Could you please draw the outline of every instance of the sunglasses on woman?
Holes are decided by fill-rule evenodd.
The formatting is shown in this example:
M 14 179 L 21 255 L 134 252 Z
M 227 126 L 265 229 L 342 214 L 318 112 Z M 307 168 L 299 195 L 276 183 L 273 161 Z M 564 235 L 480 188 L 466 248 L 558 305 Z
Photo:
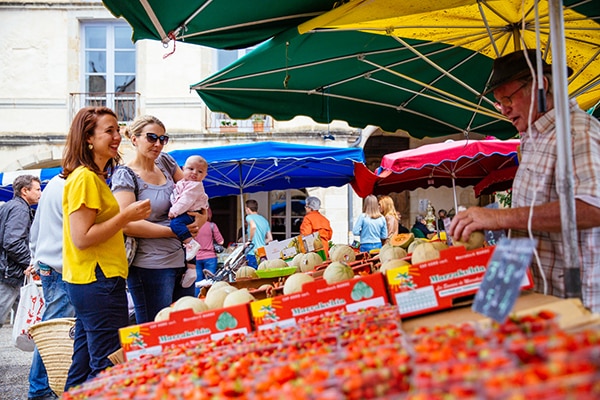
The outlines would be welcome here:
M 159 140 L 161 145 L 165 145 L 167 144 L 169 140 L 169 136 L 165 135 L 158 136 L 157 134 L 153 133 L 146 133 L 146 138 L 149 143 L 154 144 Z

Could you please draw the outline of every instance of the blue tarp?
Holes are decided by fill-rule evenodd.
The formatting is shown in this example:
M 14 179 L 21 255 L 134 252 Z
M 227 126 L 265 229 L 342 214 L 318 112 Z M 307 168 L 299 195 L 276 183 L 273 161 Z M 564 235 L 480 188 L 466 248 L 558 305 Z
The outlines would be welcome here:
M 354 163 L 364 163 L 364 154 L 362 148 L 344 148 L 295 144 L 276 142 L 259 142 L 246 144 L 179 150 L 168 152 L 175 158 L 179 165 L 183 165 L 186 158 L 192 155 L 199 155 L 205 158 L 209 164 L 208 175 L 204 181 L 205 189 L 209 197 L 214 197 L 266 191 L 299 188 L 341 186 L 350 182 L 354 176 Z
M 341 186 L 350 182 L 354 176 L 354 163 L 364 163 L 364 154 L 362 148 L 344 148 L 295 144 L 276 142 L 258 142 L 245 144 L 169 151 L 180 166 L 184 164 L 187 157 L 191 155 L 200 155 L 206 159 L 209 164 L 208 175 L 204 181 L 205 189 L 209 197 L 215 197 L 257 192 L 298 188 Z M 11 183 L 18 174 L 31 174 L 39 176 L 44 183 L 61 171 L 60 167 L 43 169 L 16 171 L 0 173 L 0 201 L 9 201 L 13 196 Z

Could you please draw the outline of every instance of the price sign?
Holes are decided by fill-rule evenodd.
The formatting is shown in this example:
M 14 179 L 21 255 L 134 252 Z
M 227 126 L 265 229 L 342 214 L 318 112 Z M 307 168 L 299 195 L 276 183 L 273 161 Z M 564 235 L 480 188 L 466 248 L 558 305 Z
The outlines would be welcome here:
M 475 297 L 472 310 L 487 316 L 500 323 L 504 322 L 514 306 L 520 290 L 527 269 L 531 261 L 536 241 L 526 238 L 513 239 L 503 238 L 498 243 L 494 253 L 488 264 L 483 280 Z

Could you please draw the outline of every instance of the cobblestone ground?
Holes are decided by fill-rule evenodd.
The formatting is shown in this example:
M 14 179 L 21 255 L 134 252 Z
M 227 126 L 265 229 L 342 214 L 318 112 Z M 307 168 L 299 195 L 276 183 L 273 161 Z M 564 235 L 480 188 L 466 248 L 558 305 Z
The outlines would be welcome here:
M 12 325 L 5 323 L 0 330 L 0 399 L 7 400 L 27 400 L 28 385 L 28 376 L 33 353 L 22 351 L 11 345 Z

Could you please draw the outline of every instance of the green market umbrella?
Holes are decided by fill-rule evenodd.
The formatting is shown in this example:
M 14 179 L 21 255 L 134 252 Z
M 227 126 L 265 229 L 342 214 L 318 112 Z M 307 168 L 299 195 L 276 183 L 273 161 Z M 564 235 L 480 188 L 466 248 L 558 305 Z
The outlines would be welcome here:
M 134 42 L 143 39 L 159 40 L 166 44 L 175 40 L 217 48 L 230 49 L 250 47 L 267 39 L 277 33 L 299 24 L 332 9 L 336 0 L 262 0 L 258 2 L 243 0 L 102 0 L 105 6 L 115 17 L 123 17 L 132 26 Z
M 492 65 L 492 59 L 473 51 L 444 44 L 409 39 L 406 46 L 389 36 L 352 31 L 333 30 L 301 34 L 294 28 L 274 37 L 221 71 L 192 86 L 211 110 L 225 112 L 232 118 L 245 119 L 256 113 L 268 114 L 279 120 L 288 120 L 297 115 L 308 115 L 318 122 L 327 123 L 335 119 L 344 120 L 353 126 L 377 125 L 386 131 L 405 130 L 415 137 L 437 137 L 461 133 L 466 135 L 472 132 L 502 138 L 512 137 L 516 133 L 513 127 L 494 107 L 489 99 L 478 97 L 478 91 L 486 85 Z

